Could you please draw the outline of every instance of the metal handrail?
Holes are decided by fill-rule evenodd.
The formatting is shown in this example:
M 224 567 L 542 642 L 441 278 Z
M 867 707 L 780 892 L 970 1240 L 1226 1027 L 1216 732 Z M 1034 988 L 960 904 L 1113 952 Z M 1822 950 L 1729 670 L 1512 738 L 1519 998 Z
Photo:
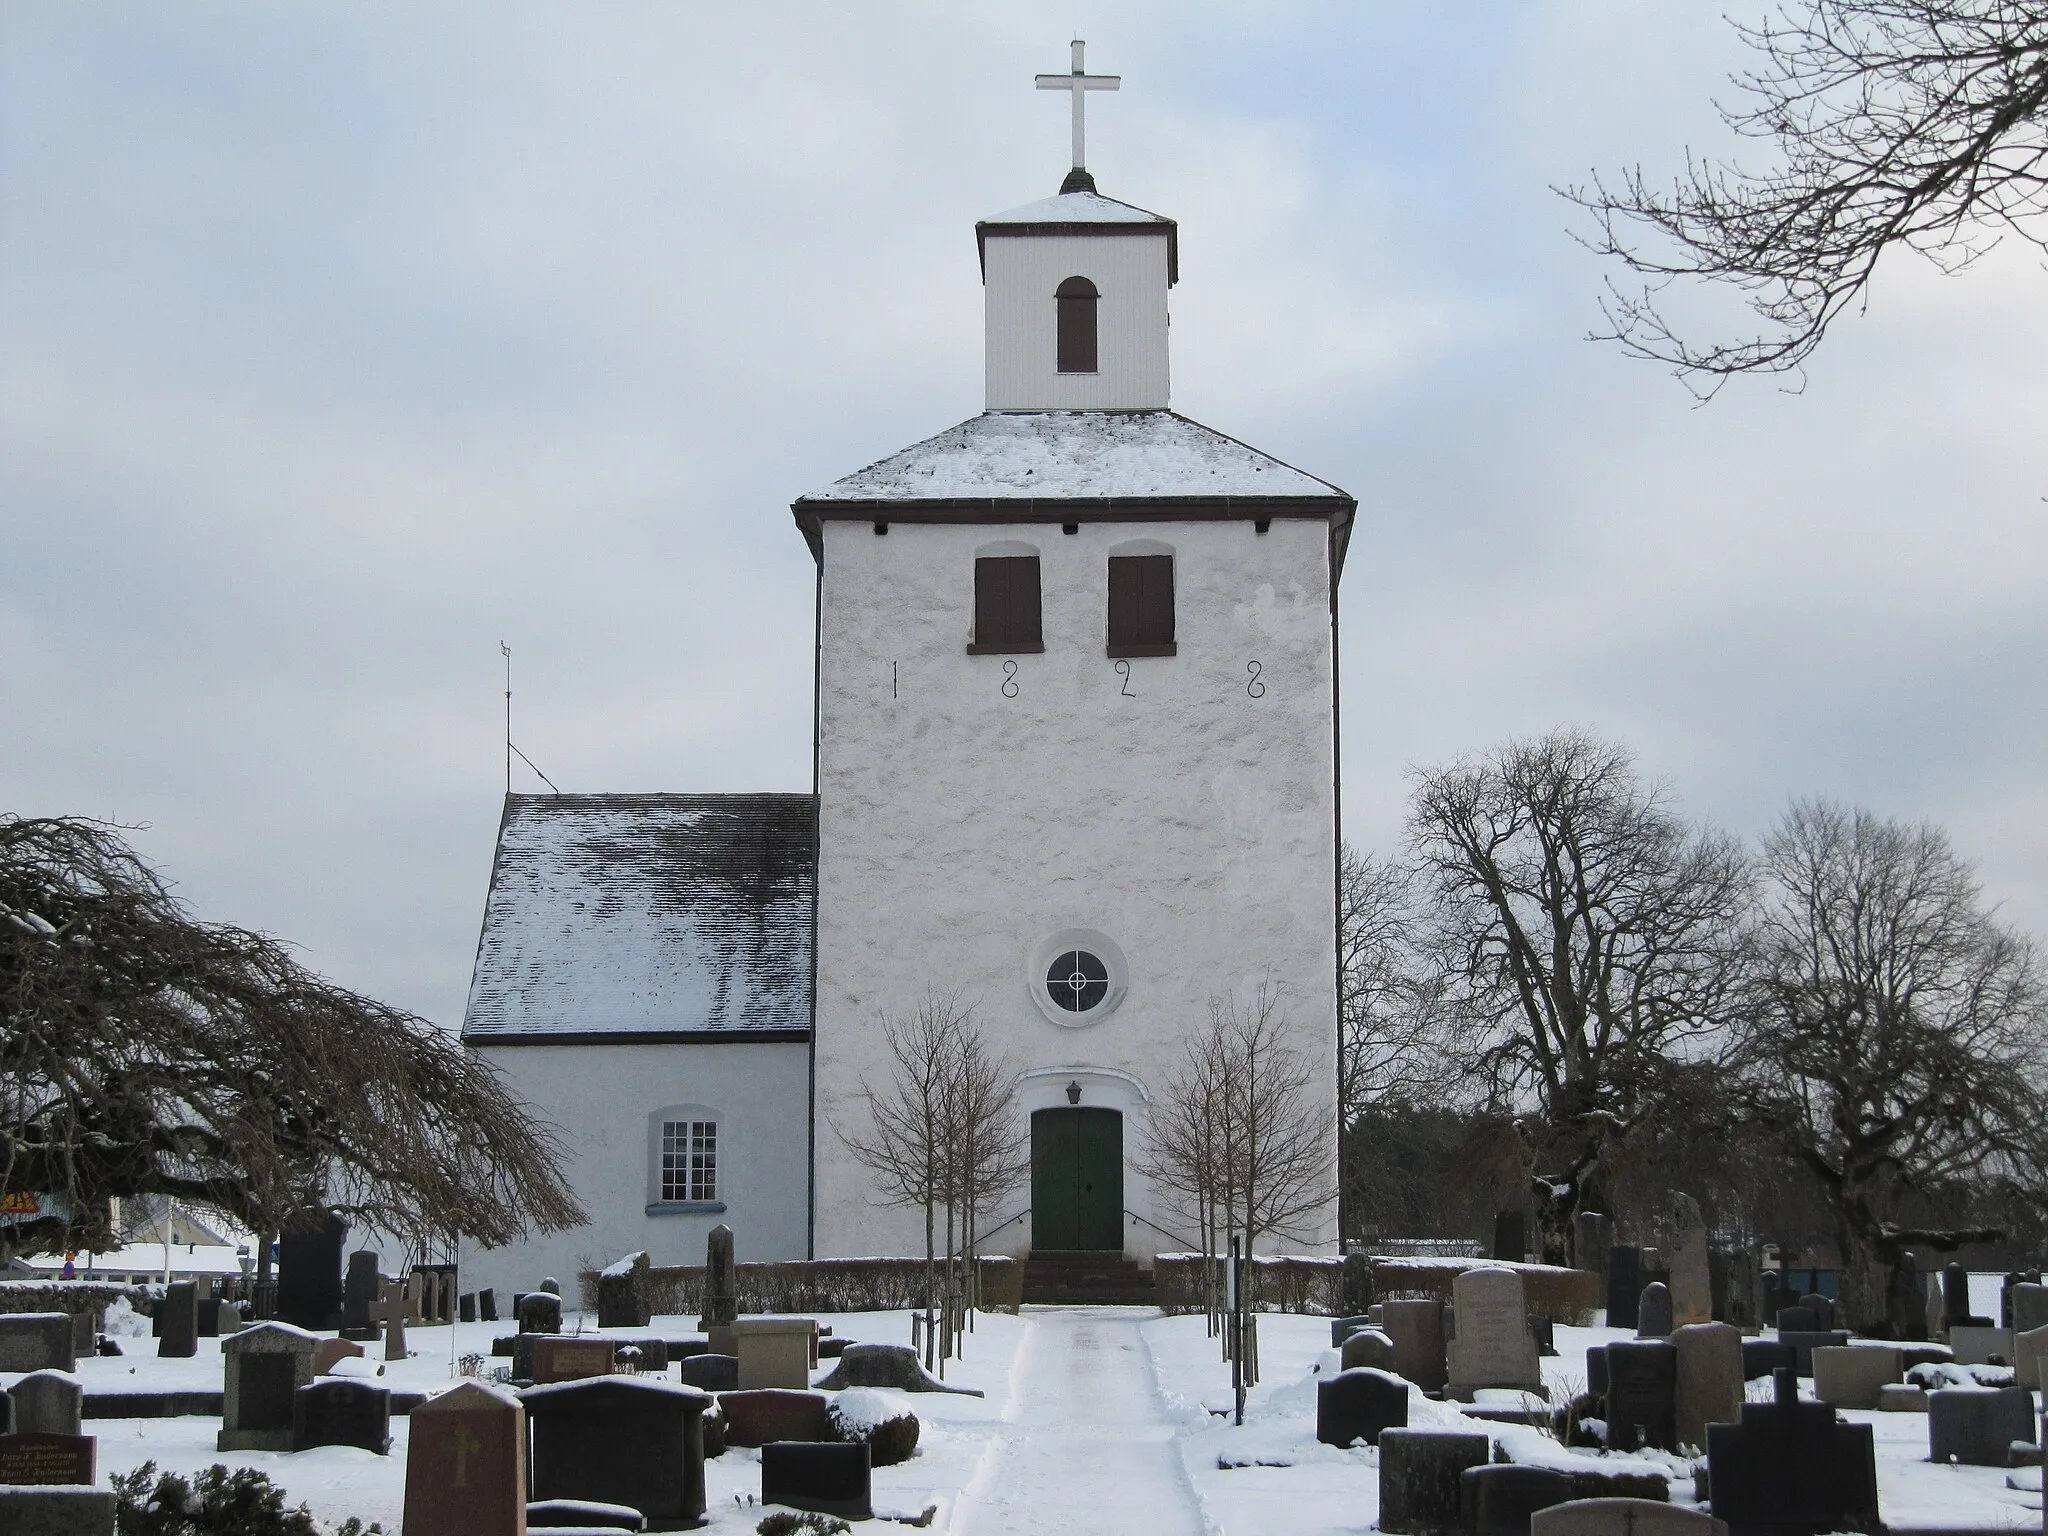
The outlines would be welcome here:
M 1197 1245 L 1178 1235 L 1139 1215 L 1135 1212 L 1125 1207 L 1124 1214 L 1133 1220 L 1141 1223 L 1180 1244 L 1185 1251 L 1195 1252 L 1200 1251 Z
M 996 1226 L 982 1230 L 976 1234 L 975 1239 L 977 1247 L 979 1242 L 986 1239 L 1007 1226 L 1021 1220 L 1031 1214 L 1031 1207 L 1025 1207 L 1017 1213 Z

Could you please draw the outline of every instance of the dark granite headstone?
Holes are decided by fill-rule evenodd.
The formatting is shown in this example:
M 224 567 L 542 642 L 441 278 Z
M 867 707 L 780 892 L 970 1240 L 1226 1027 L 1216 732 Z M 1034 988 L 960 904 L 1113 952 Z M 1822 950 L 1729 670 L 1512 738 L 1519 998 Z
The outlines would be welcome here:
M 210 1281 L 195 1282 L 195 1335 L 201 1338 L 219 1338 L 219 1305 L 212 1293 L 212 1285 Z
M 678 1366 L 679 1376 L 683 1384 L 714 1393 L 733 1392 L 738 1388 L 738 1361 L 736 1356 L 708 1353 L 703 1353 L 683 1359 Z
M 1774 1324 L 1777 1313 L 1792 1302 L 1785 1285 L 1782 1271 L 1775 1269 L 1761 1269 L 1758 1278 L 1758 1314 L 1760 1319 Z
M 1752 1338 L 1743 1340 L 1742 1351 L 1745 1381 L 1769 1378 L 1778 1367 L 1797 1371 L 1798 1358 L 1792 1347 L 1777 1340 Z
M 698 1326 L 700 1331 L 729 1328 L 738 1316 L 736 1259 L 733 1230 L 722 1222 L 708 1233 L 702 1305 L 703 1309 Z
M 1775 1325 L 1779 1332 L 1814 1332 L 1820 1327 L 1818 1317 L 1812 1310 L 1802 1304 L 1783 1308 L 1776 1314 Z
M 460 1322 L 467 1324 L 477 1322 L 477 1297 L 475 1293 L 461 1293 L 458 1299 L 458 1314 Z
M 1668 1337 L 1673 1327 L 1673 1304 L 1668 1285 L 1653 1281 L 1644 1287 L 1639 1300 L 1637 1320 L 1638 1338 L 1655 1339 Z
M 498 1322 L 499 1318 L 495 1288 L 485 1288 L 477 1294 L 479 1320 L 488 1323 Z
M 222 1445 L 220 1449 L 287 1449 L 294 1423 L 294 1395 L 305 1378 L 306 1367 L 293 1352 L 261 1352 L 231 1357 L 226 1369 L 237 1377 L 238 1399 L 230 1424 L 226 1414 L 221 1439 L 237 1436 L 236 1442 Z
M 0 1484 L 47 1486 L 58 1485 L 92 1485 L 96 1480 L 96 1437 L 75 1434 L 19 1433 L 0 1435 Z
M 1607 1307 L 1607 1327 L 1632 1329 L 1637 1326 L 1641 1287 L 1640 1272 L 1640 1251 L 1635 1247 L 1617 1246 L 1610 1251 L 1608 1267 Z
M 517 1318 L 519 1332 L 531 1334 L 554 1334 L 560 1332 L 562 1307 L 560 1298 L 544 1291 L 524 1294 L 519 1300 Z
M 360 1249 L 348 1255 L 346 1272 L 343 1280 L 340 1329 L 345 1336 L 360 1336 L 364 1339 L 376 1337 L 377 1329 L 370 1312 L 379 1299 L 381 1277 L 381 1256 L 375 1251 Z
M 1942 1275 L 1942 1287 L 1944 1310 L 1944 1328 L 1969 1323 L 1972 1317 L 1969 1294 L 1968 1271 L 1960 1262 L 1951 1262 L 1945 1266 Z
M 341 1319 L 343 1250 L 349 1224 L 332 1213 L 317 1213 L 301 1229 L 284 1231 L 278 1243 L 276 1318 L 302 1328 L 318 1330 L 338 1329 Z
M 1491 1464 L 1466 1470 L 1460 1477 L 1460 1507 L 1464 1530 L 1471 1536 L 1528 1536 L 1530 1517 L 1535 1511 L 1568 1502 L 1573 1496 L 1572 1481 L 1565 1473 L 1533 1466 L 1510 1464 Z
M 1380 1530 L 1410 1536 L 1435 1536 L 1460 1530 L 1460 1479 L 1466 1470 L 1487 1464 L 1492 1450 L 1489 1435 L 1439 1429 L 1389 1428 L 1380 1437 Z
M 529 1388 L 520 1395 L 529 1417 L 532 1476 L 531 1497 L 589 1499 L 635 1507 L 653 1524 L 696 1521 L 705 1511 L 702 1415 L 713 1402 L 711 1395 L 650 1377 L 615 1375 Z
M 584 1500 L 554 1499 L 527 1503 L 525 1508 L 528 1531 L 544 1531 L 560 1529 L 640 1532 L 645 1529 L 646 1519 L 636 1510 L 628 1506 Z
M 1321 1442 L 1345 1448 L 1357 1443 L 1377 1445 L 1384 1429 L 1407 1427 L 1409 1383 L 1386 1371 L 1363 1367 L 1344 1371 L 1318 1383 L 1316 1437 Z
M 1744 1404 L 1739 1424 L 1713 1424 L 1708 1427 L 1708 1469 L 1714 1515 L 1735 1530 L 1809 1531 L 1880 1530 L 1872 1427 L 1842 1423 L 1830 1405 L 1797 1399 L 1796 1378 L 1787 1369 L 1775 1373 L 1776 1396 L 1773 1402 Z
M 160 1358 L 190 1358 L 196 1355 L 197 1325 L 197 1293 L 195 1285 L 190 1282 L 177 1282 L 168 1286 L 163 1298 L 158 1304 L 158 1314 L 162 1323 L 158 1351 Z
M 1496 1214 L 1491 1258 L 1516 1263 L 1525 1262 L 1528 1252 L 1526 1213 L 1520 1211 L 1501 1211 Z
M 62 1312 L 0 1314 L 0 1371 L 23 1373 L 46 1369 L 70 1371 L 76 1368 L 76 1353 L 70 1316 Z
M 381 1455 L 388 1454 L 390 1443 L 391 1392 L 386 1388 L 365 1381 L 329 1377 L 297 1389 L 292 1404 L 293 1449 L 301 1451 L 327 1445 L 353 1446 Z
M 1608 1387 L 1607 1365 L 1604 1345 L 1589 1346 L 1586 1357 L 1587 1365 L 1587 1393 L 1597 1397 L 1604 1397 Z
M 2010 1464 L 2009 1447 L 2015 1441 L 2032 1443 L 2035 1431 L 2031 1392 L 2018 1386 L 1995 1390 L 1964 1387 L 1939 1389 L 1927 1394 L 1930 1460 L 1937 1464 L 1955 1463 L 2002 1467 Z
M 1374 1326 L 1368 1313 L 1361 1313 L 1354 1315 L 1330 1319 L 1331 1347 L 1341 1349 L 1345 1340 L 1352 1334 Z
M 1790 1332 L 1780 1329 L 1777 1342 L 1792 1348 L 1795 1359 L 1794 1369 L 1799 1376 L 1811 1377 L 1812 1373 L 1812 1352 L 1814 1348 L 1847 1345 L 1848 1333 L 1844 1330 L 1801 1332 Z
M 872 1519 L 870 1449 L 866 1443 L 849 1444 L 784 1441 L 761 1447 L 761 1502 L 856 1520 Z
M 82 1385 L 74 1374 L 46 1369 L 26 1375 L 0 1396 L 6 1402 L 0 1408 L 0 1433 L 75 1435 L 82 1433 Z
M 1547 1316 L 1529 1313 L 1527 1320 L 1529 1331 L 1537 1345 L 1539 1357 L 1556 1357 L 1558 1353 L 1556 1349 L 1553 1320 Z
M 1817 1292 L 1810 1292 L 1800 1298 L 1799 1305 L 1811 1314 L 1814 1320 L 1813 1327 L 1814 1331 L 1833 1331 L 1836 1325 L 1834 1304 L 1826 1297 Z
M 719 1404 L 724 1421 L 727 1444 L 754 1448 L 776 1441 L 821 1441 L 833 1438 L 828 1399 L 821 1391 L 767 1388 L 720 1393 Z
M 601 1273 L 598 1279 L 598 1327 L 603 1328 L 645 1328 L 650 1321 L 649 1292 L 650 1259 L 644 1251 L 633 1254 Z
M 1669 1451 L 1676 1450 L 1675 1401 L 1676 1377 L 1676 1349 L 1671 1343 L 1652 1340 L 1616 1341 L 1605 1347 L 1608 1447 L 1625 1452 L 1647 1447 Z
M 1573 1259 L 1577 1268 L 1598 1273 L 1601 1278 L 1600 1294 L 1604 1297 L 1612 1246 L 1612 1219 L 1604 1213 L 1583 1210 L 1575 1218 Z

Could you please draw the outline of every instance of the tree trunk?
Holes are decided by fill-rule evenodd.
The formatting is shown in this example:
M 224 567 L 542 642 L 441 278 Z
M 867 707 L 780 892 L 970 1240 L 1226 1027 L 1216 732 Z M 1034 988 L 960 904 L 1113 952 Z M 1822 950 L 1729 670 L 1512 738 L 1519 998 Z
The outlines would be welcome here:
M 1901 1339 L 1911 1336 L 1910 1308 L 1900 1308 L 1902 1288 L 1899 1282 L 1904 1252 L 1903 1244 L 1885 1235 L 1882 1223 L 1857 1204 L 1844 1201 L 1836 1211 L 1837 1236 L 1843 1262 L 1836 1299 L 1838 1323 L 1864 1336 Z

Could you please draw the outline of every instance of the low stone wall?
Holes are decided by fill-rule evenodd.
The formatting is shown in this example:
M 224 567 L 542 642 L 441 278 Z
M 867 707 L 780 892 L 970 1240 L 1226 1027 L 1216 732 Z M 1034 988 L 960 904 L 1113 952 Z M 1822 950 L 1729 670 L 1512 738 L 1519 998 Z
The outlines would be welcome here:
M 1473 1268 L 1506 1267 L 1522 1275 L 1528 1311 L 1559 1325 L 1592 1326 L 1595 1311 L 1606 1303 L 1598 1273 L 1554 1266 L 1481 1259 L 1375 1259 L 1372 1266 L 1374 1300 L 1397 1298 L 1437 1299 L 1449 1304 L 1456 1275 Z
M 738 1310 L 743 1314 L 810 1313 L 907 1310 L 923 1305 L 925 1264 L 922 1258 L 859 1258 L 737 1264 Z M 648 1273 L 650 1311 L 656 1315 L 688 1315 L 701 1312 L 703 1266 L 653 1267 Z M 986 1256 L 979 1260 L 983 1307 L 990 1310 L 1015 1312 L 1021 1304 L 1022 1265 L 1008 1257 Z M 585 1309 L 596 1310 L 597 1271 L 586 1271 L 579 1277 Z
M 1478 1267 L 1508 1267 L 1522 1274 L 1529 1312 L 1566 1326 L 1590 1326 L 1596 1309 L 1606 1304 L 1597 1273 L 1550 1266 L 1452 1257 L 1372 1258 L 1373 1299 L 1430 1298 L 1449 1303 L 1457 1274 Z M 1332 1316 L 1344 1315 L 1342 1260 L 1330 1256 L 1262 1256 L 1254 1260 L 1257 1270 L 1256 1302 L 1260 1310 Z M 1158 1305 L 1169 1314 L 1204 1311 L 1203 1263 L 1214 1264 L 1218 1292 L 1221 1288 L 1222 1261 L 1197 1254 L 1161 1254 L 1153 1270 Z

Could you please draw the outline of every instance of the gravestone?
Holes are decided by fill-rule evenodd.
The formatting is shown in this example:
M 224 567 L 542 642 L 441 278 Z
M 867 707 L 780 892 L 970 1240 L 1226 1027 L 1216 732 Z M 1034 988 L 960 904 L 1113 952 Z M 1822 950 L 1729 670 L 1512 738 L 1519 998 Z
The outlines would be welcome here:
M 1406 1427 L 1408 1416 L 1409 1384 L 1399 1377 L 1377 1368 L 1348 1369 L 1317 1384 L 1316 1438 L 1323 1443 L 1345 1448 L 1357 1443 L 1377 1445 L 1384 1429 Z
M 1737 1328 L 1747 1337 L 1760 1333 L 1762 1314 L 1759 1304 L 1759 1277 L 1754 1256 L 1749 1248 L 1734 1250 L 1728 1257 L 1728 1276 L 1724 1319 Z
M 1703 1452 L 1710 1423 L 1736 1423 L 1745 1397 L 1741 1333 L 1730 1324 L 1710 1322 L 1678 1326 L 1670 1338 L 1676 1352 L 1675 1414 L 1678 1444 Z
M 1926 1337 L 1931 1340 L 1939 1340 L 1945 1331 L 1946 1321 L 1946 1305 L 1944 1277 L 1941 1273 L 1930 1271 L 1918 1275 L 1923 1291 Z
M 1526 1261 L 1528 1254 L 1528 1244 L 1526 1214 L 1521 1211 L 1501 1211 L 1496 1214 L 1491 1258 L 1516 1264 Z
M 1676 1450 L 1676 1389 L 1677 1351 L 1673 1344 L 1659 1339 L 1611 1342 L 1604 1350 L 1607 1442 L 1611 1449 L 1627 1452 L 1647 1447 L 1668 1451 Z
M 2032 1442 L 2035 1432 L 2031 1393 L 2017 1386 L 2000 1389 L 1957 1387 L 1938 1389 L 1927 1394 L 1930 1462 L 2003 1467 L 2009 1465 L 2009 1448 L 2013 1441 Z
M 315 1335 L 287 1324 L 271 1322 L 245 1329 L 223 1342 L 223 1398 L 222 1427 L 217 1436 L 217 1451 L 245 1450 L 288 1451 L 292 1449 L 294 1393 L 314 1379 L 314 1358 L 321 1342 Z
M 778 1387 L 802 1390 L 810 1385 L 809 1369 L 815 1347 L 816 1323 L 810 1318 L 752 1317 L 732 1323 L 741 1389 Z
M 1838 1409 L 1877 1410 L 1882 1387 L 1903 1381 L 1902 1351 L 1888 1347 L 1826 1347 L 1813 1349 L 1811 1359 L 1816 1398 Z
M 602 1271 L 598 1278 L 598 1327 L 603 1328 L 644 1328 L 650 1323 L 650 1258 L 644 1251 L 630 1255 Z
M 1776 1269 L 1762 1269 L 1758 1275 L 1759 1317 L 1766 1324 L 1774 1326 L 1778 1312 L 1791 1303 L 1782 1272 Z
M 73 1371 L 77 1365 L 71 1317 L 63 1312 L 0 1314 L 0 1372 L 31 1372 L 43 1370 Z
M 1606 1345 L 1593 1345 L 1588 1348 L 1586 1355 L 1587 1380 L 1586 1389 L 1591 1395 L 1604 1398 L 1608 1389 L 1608 1381 L 1606 1361 Z
M 202 1279 L 194 1282 L 195 1302 L 195 1335 L 201 1338 L 217 1338 L 219 1334 L 219 1303 L 212 1293 L 213 1288 L 211 1279 Z
M 1842 1423 L 1830 1405 L 1798 1400 L 1796 1379 L 1788 1369 L 1774 1374 L 1774 1401 L 1744 1404 L 1738 1424 L 1715 1424 L 1708 1428 L 1708 1468 L 1714 1515 L 1738 1532 L 1745 1527 L 1783 1527 L 1821 1531 L 1878 1530 L 1878 1500 L 1872 1427 Z
M 1604 1302 L 1612 1245 L 1612 1218 L 1603 1213 L 1581 1210 L 1576 1216 L 1574 1226 L 1574 1260 L 1576 1267 L 1600 1275 L 1598 1294 Z
M 531 1340 L 528 1376 L 536 1384 L 568 1381 L 612 1375 L 616 1365 L 616 1341 L 599 1337 L 538 1335 Z
M 1355 1333 L 1376 1325 L 1368 1312 L 1355 1315 L 1331 1319 L 1330 1324 L 1331 1348 L 1341 1348 L 1346 1339 Z
M 1727 1524 L 1702 1511 L 1647 1499 L 1620 1497 L 1575 1500 L 1533 1512 L 1529 1527 L 1530 1536 L 1731 1536 Z
M 2015 1335 L 2015 1383 L 2022 1387 L 2048 1394 L 2048 1325 Z
M 317 1377 L 329 1374 L 338 1361 L 348 1358 L 363 1358 L 364 1351 L 360 1343 L 342 1338 L 322 1338 L 316 1346 L 313 1359 L 313 1375 Z
M 68 1373 L 43 1369 L 23 1377 L 6 1393 L 12 1403 L 12 1432 L 18 1434 L 43 1434 L 74 1436 L 81 1434 L 83 1387 L 76 1377 Z
M 190 1282 L 177 1282 L 166 1287 L 165 1295 L 158 1304 L 158 1315 L 161 1321 L 158 1349 L 159 1358 L 191 1358 L 197 1354 L 197 1293 L 195 1285 Z
M 736 1261 L 732 1228 L 722 1223 L 712 1229 L 708 1236 L 703 1291 L 703 1311 L 697 1327 L 708 1335 L 713 1352 L 736 1354 L 729 1331 L 738 1314 Z
M 1541 1369 L 1536 1344 L 1530 1334 L 1524 1285 L 1520 1274 L 1509 1269 L 1480 1268 L 1461 1272 L 1453 1281 L 1455 1335 L 1447 1341 L 1447 1395 L 1464 1399 L 1480 1389 L 1501 1388 L 1542 1391 Z
M 485 1288 L 477 1294 L 479 1320 L 488 1323 L 498 1322 L 499 1318 L 495 1288 Z
M 1636 1329 L 1638 1338 L 1653 1339 L 1668 1337 L 1673 1328 L 1674 1310 L 1670 1289 L 1661 1282 L 1652 1282 L 1644 1287 L 1639 1300 Z
M 871 1520 L 871 1454 L 868 1444 L 777 1442 L 761 1448 L 761 1502 L 853 1520 Z
M 1394 1345 L 1384 1332 L 1376 1329 L 1363 1329 L 1345 1338 L 1340 1354 L 1340 1369 L 1346 1371 L 1362 1368 L 1369 1368 L 1391 1372 L 1396 1371 Z
M 1955 1363 L 1962 1365 L 1981 1364 L 2014 1365 L 2016 1358 L 2016 1340 L 2012 1330 L 1974 1324 L 1958 1324 L 1950 1326 L 1949 1341 Z
M 1819 1330 L 1819 1319 L 1813 1310 L 1801 1304 L 1780 1309 L 1775 1318 L 1775 1326 L 1781 1334 L 1789 1332 L 1810 1333 Z
M 528 1531 L 549 1532 L 573 1531 L 579 1536 L 589 1533 L 620 1531 L 641 1532 L 647 1528 L 644 1518 L 632 1507 L 585 1500 L 558 1499 L 530 1502 L 525 1506 Z
M 278 1244 L 276 1319 L 308 1330 L 331 1330 L 340 1326 L 342 1302 L 342 1262 L 348 1223 L 328 1211 L 311 1214 L 298 1228 L 281 1233 Z
M 346 1273 L 343 1280 L 340 1330 L 345 1337 L 368 1339 L 376 1337 L 379 1331 L 370 1314 L 379 1297 L 382 1280 L 380 1255 L 372 1250 L 360 1249 L 348 1256 Z
M 1800 1298 L 1799 1305 L 1811 1314 L 1814 1320 L 1813 1328 L 1818 1331 L 1833 1331 L 1836 1326 L 1834 1303 L 1818 1292 L 1809 1292 Z
M 750 1389 L 720 1394 L 718 1401 L 725 1425 L 726 1444 L 753 1448 L 777 1441 L 819 1441 L 833 1438 L 828 1399 L 821 1392 L 780 1389 Z
M 1638 1326 L 1640 1295 L 1643 1282 L 1640 1277 L 1640 1251 L 1632 1246 L 1617 1246 L 1610 1250 L 1608 1266 L 1607 1310 L 1607 1327 L 1632 1329 Z
M 738 1389 L 738 1359 L 733 1356 L 707 1352 L 683 1358 L 678 1365 L 679 1377 L 683 1384 L 714 1393 L 732 1392 Z
M 458 1299 L 458 1316 L 461 1323 L 467 1324 L 477 1322 L 477 1297 L 475 1293 L 461 1293 Z
M 1877 1412 L 1926 1414 L 1927 1410 L 1927 1391 L 1915 1384 L 1900 1382 L 1884 1384 L 1879 1388 L 1876 1408 Z
M 1669 1288 L 1674 1326 L 1710 1323 L 1714 1317 L 1707 1228 L 1697 1200 L 1680 1190 L 1671 1195 L 1671 1224 L 1675 1240 L 1671 1259 Z
M 96 1482 L 96 1437 L 73 1434 L 35 1433 L 0 1434 L 0 1485 L 53 1486 L 89 1486 Z M 8 1528 L 0 1523 L 0 1532 Z
M 1463 1472 L 1488 1463 L 1492 1447 L 1488 1434 L 1439 1429 L 1391 1428 L 1383 1431 L 1379 1443 L 1380 1475 L 1380 1530 L 1410 1536 L 1440 1536 L 1460 1530 L 1460 1482 Z
M 1382 1303 L 1382 1330 L 1394 1343 L 1396 1373 L 1428 1392 L 1440 1391 L 1446 1384 L 1446 1353 L 1442 1303 L 1432 1299 L 1392 1300 Z
M 1568 1502 L 1572 1495 L 1570 1479 L 1564 1473 L 1540 1467 L 1503 1463 L 1471 1468 L 1461 1475 L 1460 1504 L 1465 1530 L 1472 1536 L 1526 1536 L 1534 1511 Z
M 524 1408 L 512 1395 L 476 1382 L 464 1382 L 414 1409 L 409 1417 L 403 1529 L 410 1536 L 522 1536 L 526 1529 L 526 1425 Z
M 83 1487 L 0 1487 L 0 1530 L 15 1536 L 115 1536 L 118 1501 L 114 1490 Z
M 569 1498 L 630 1505 L 658 1527 L 699 1520 L 705 1512 L 702 1415 L 714 1400 L 707 1394 L 649 1376 L 613 1376 L 531 1387 L 522 1393 L 531 1435 L 532 1497 L 537 1500 Z
M 2048 1326 L 2048 1285 L 2029 1281 L 2022 1281 L 2012 1287 L 2010 1299 L 2010 1315 L 2006 1325 L 2016 1332 L 2028 1332 Z
M 915 1350 L 908 1345 L 859 1343 L 847 1340 L 839 1356 L 833 1372 L 817 1384 L 821 1390 L 836 1391 L 853 1386 L 894 1388 L 909 1392 L 934 1392 L 982 1396 L 981 1389 L 950 1386 L 930 1376 L 924 1369 Z
M 225 1337 L 241 1330 L 244 1323 L 239 1303 L 225 1300 L 217 1301 L 216 1332 L 217 1336 Z
M 1374 1289 L 1370 1256 L 1362 1252 L 1347 1252 L 1344 1257 L 1342 1272 L 1342 1300 L 1344 1311 L 1353 1314 L 1361 1314 L 1374 1304 Z
M 1967 1269 L 1959 1262 L 1951 1262 L 1944 1267 L 1942 1275 L 1943 1313 L 1943 1329 L 1969 1321 L 1971 1314 Z
M 293 1449 L 301 1451 L 328 1445 L 354 1446 L 381 1456 L 389 1453 L 390 1440 L 391 1394 L 387 1388 L 360 1380 L 324 1379 L 298 1389 L 293 1402 Z
M 371 1319 L 383 1328 L 384 1358 L 387 1362 L 404 1360 L 410 1355 L 405 1327 L 412 1300 L 407 1285 L 400 1281 L 380 1276 L 378 1296 L 370 1309 Z
M 1792 1349 L 1794 1356 L 1794 1368 L 1798 1376 L 1809 1377 L 1813 1374 L 1812 1353 L 1816 1348 L 1847 1345 L 1849 1336 L 1845 1329 L 1829 1332 L 1787 1332 L 1781 1329 L 1778 1335 L 1778 1342 Z
M 562 1308 L 560 1297 L 544 1292 L 523 1294 L 518 1300 L 516 1314 L 519 1333 L 554 1334 L 560 1332 Z

